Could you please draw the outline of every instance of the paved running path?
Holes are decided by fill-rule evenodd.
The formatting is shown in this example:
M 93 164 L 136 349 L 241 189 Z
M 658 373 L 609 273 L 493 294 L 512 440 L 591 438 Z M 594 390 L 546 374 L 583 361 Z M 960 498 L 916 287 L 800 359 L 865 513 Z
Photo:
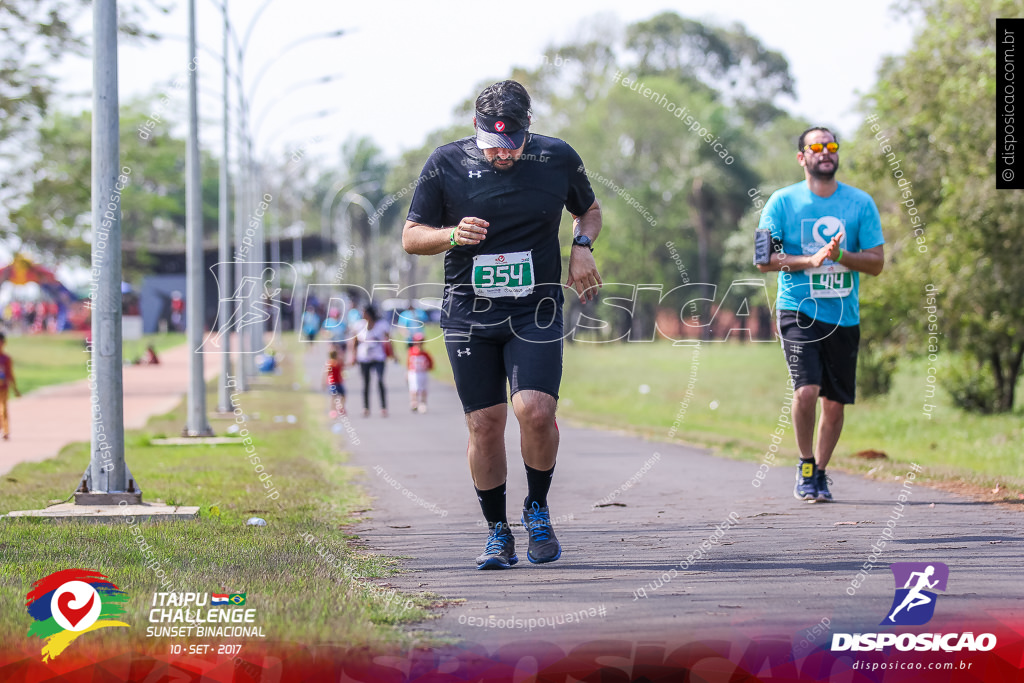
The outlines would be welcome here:
M 698 449 L 561 424 L 561 448 L 549 502 L 564 555 L 555 563 L 534 566 L 526 560 L 527 533 L 514 526 L 520 563 L 507 571 L 477 571 L 472 559 L 482 551 L 486 537 L 465 460 L 467 431 L 454 388 L 433 380 L 428 415 L 409 413 L 402 366 L 388 365 L 392 417 L 361 417 L 361 380 L 351 368 L 346 374 L 351 420 L 359 445 L 350 445 L 344 432 L 339 437 L 365 472 L 364 483 L 376 500 L 368 518 L 352 530 L 377 551 L 406 558 L 407 572 L 389 581 L 404 590 L 428 591 L 455 601 L 440 610 L 440 618 L 416 627 L 486 645 L 541 639 L 567 645 L 604 638 L 673 640 L 736 635 L 784 634 L 797 640 L 822 619 L 835 631 L 876 631 L 893 598 L 892 561 L 939 561 L 950 565 L 950 579 L 929 629 L 977 624 L 1024 615 L 1020 564 L 1024 549 L 1020 511 L 914 485 L 890 543 L 854 597 L 846 592 L 893 512 L 903 482 L 879 482 L 833 471 L 835 504 L 806 504 L 792 498 L 794 467 L 773 468 L 760 488 L 750 485 L 759 464 L 714 457 Z M 510 521 L 518 520 L 526 486 L 515 421 L 510 412 L 508 436 L 509 466 L 508 512 Z M 739 522 L 685 571 L 677 567 L 734 512 Z M 637 483 L 614 499 L 624 506 L 592 507 L 636 475 L 647 461 L 653 463 Z M 304 357 L 309 382 L 318 381 L 324 352 L 319 348 Z M 566 623 L 565 614 L 588 611 L 582 623 Z M 529 619 L 556 623 L 530 629 Z M 589 614 L 603 606 L 605 616 Z
M 0 474 L 8 473 L 19 462 L 36 462 L 55 457 L 63 447 L 71 443 L 90 440 L 90 391 L 87 379 L 63 384 L 46 386 L 16 399 L 12 394 L 8 401 L 11 423 L 11 439 L 6 442 L 0 441 Z M 150 417 L 168 412 L 178 405 L 187 391 L 188 371 L 188 345 L 184 343 L 160 354 L 160 364 L 155 366 L 124 366 L 123 371 L 125 429 L 142 428 Z M 208 381 L 220 372 L 219 356 L 207 355 L 203 373 Z M 82 362 L 87 362 L 83 351 Z

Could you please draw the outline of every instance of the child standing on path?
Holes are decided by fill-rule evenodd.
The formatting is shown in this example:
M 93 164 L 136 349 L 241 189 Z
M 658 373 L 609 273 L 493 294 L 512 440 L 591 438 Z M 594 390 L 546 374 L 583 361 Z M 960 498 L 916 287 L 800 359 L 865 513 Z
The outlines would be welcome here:
M 333 349 L 329 353 L 329 358 L 326 365 L 326 381 L 328 390 L 331 397 L 332 404 L 330 413 L 332 418 L 345 415 L 345 390 L 343 382 L 343 362 L 339 359 L 337 350 Z
M 427 412 L 427 401 L 428 373 L 433 367 L 433 360 L 429 353 L 422 348 L 422 344 L 425 338 L 422 333 L 417 333 L 413 336 L 409 349 L 407 363 L 411 411 L 422 413 Z
M 16 397 L 20 397 L 20 392 L 17 387 L 13 371 L 12 359 L 4 351 L 6 336 L 0 331 L 0 430 L 3 440 L 8 440 L 10 435 L 8 409 L 7 405 L 9 388 L 13 390 Z

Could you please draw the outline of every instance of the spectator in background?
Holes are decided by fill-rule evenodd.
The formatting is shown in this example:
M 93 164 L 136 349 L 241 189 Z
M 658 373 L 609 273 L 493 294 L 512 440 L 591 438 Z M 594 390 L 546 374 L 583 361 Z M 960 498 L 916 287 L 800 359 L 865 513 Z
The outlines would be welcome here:
M 381 320 L 373 306 L 367 306 L 364 310 L 362 320 L 350 343 L 350 354 L 359 365 L 363 379 L 363 389 L 364 417 L 370 417 L 371 374 L 376 374 L 380 394 L 381 416 L 387 417 L 387 400 L 384 379 L 384 371 L 390 344 L 389 327 L 386 321 Z
M 148 345 L 146 349 L 145 355 L 143 356 L 142 363 L 144 365 L 156 365 L 160 364 L 160 362 L 153 345 Z
M 185 302 L 180 292 L 176 290 L 172 292 L 170 305 L 171 313 L 170 321 L 172 330 L 179 332 L 183 332 L 185 328 Z
M 313 341 L 320 329 L 321 325 L 321 319 L 311 304 L 306 309 L 301 320 L 301 328 L 302 336 L 305 341 Z
M 415 307 L 410 304 L 407 308 L 397 313 L 395 327 L 399 327 L 403 328 L 404 340 L 407 344 L 411 344 L 416 333 L 422 330 L 422 324 L 418 313 Z
M 12 389 L 16 397 L 20 397 L 20 392 L 17 387 L 14 375 L 12 359 L 4 351 L 6 336 L 0 332 L 0 432 L 3 440 L 8 440 L 10 435 L 8 408 L 8 391 Z
M 343 351 L 347 340 L 348 325 L 338 309 L 331 309 L 325 322 L 323 328 L 328 335 L 331 342 L 331 347 L 339 352 Z
M 331 398 L 330 415 L 333 418 L 346 415 L 345 404 L 346 394 L 343 380 L 344 366 L 337 350 L 331 348 L 326 366 L 326 385 Z
M 408 380 L 410 399 L 410 407 L 413 412 L 427 413 L 428 376 L 429 371 L 433 369 L 433 361 L 431 355 L 422 347 L 426 336 L 422 333 L 416 332 L 411 341 L 407 360 Z

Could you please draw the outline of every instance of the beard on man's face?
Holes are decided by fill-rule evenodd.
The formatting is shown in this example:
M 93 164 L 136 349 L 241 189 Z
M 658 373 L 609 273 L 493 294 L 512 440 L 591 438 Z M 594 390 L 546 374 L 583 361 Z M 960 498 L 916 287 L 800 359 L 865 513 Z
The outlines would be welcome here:
M 514 158 L 510 157 L 506 159 L 499 158 L 497 155 L 489 161 L 489 162 L 495 170 L 502 172 L 508 171 L 512 169 L 515 162 Z
M 819 180 L 831 181 L 839 167 L 838 159 L 826 158 L 811 159 L 807 164 L 807 168 L 810 175 Z

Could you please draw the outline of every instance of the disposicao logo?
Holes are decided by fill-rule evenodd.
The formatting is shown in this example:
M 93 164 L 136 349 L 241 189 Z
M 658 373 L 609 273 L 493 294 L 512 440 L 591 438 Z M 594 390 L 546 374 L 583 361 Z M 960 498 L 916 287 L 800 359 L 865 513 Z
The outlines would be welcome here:
M 27 635 L 45 639 L 41 652 L 44 663 L 58 656 L 76 639 L 85 633 L 107 627 L 130 627 L 127 623 L 117 620 L 124 612 L 128 596 L 102 574 L 91 570 L 79 569 L 68 569 L 53 573 L 35 582 L 26 598 L 27 611 L 35 621 L 29 628 Z
M 917 626 L 925 624 L 933 618 L 938 595 L 932 590 L 946 591 L 949 574 L 949 566 L 940 562 L 891 563 L 890 567 L 895 581 L 895 594 L 892 604 L 880 625 L 887 626 Z M 997 645 L 996 636 L 990 633 L 983 633 L 976 636 L 971 632 L 954 633 L 833 633 L 831 651 L 881 651 L 887 647 L 894 647 L 900 651 L 990 651 Z
M 949 574 L 948 566 L 942 562 L 892 563 L 890 568 L 894 576 L 896 588 L 894 599 L 887 616 L 879 625 L 923 625 L 932 619 L 936 605 L 937 595 L 927 588 L 945 592 Z

